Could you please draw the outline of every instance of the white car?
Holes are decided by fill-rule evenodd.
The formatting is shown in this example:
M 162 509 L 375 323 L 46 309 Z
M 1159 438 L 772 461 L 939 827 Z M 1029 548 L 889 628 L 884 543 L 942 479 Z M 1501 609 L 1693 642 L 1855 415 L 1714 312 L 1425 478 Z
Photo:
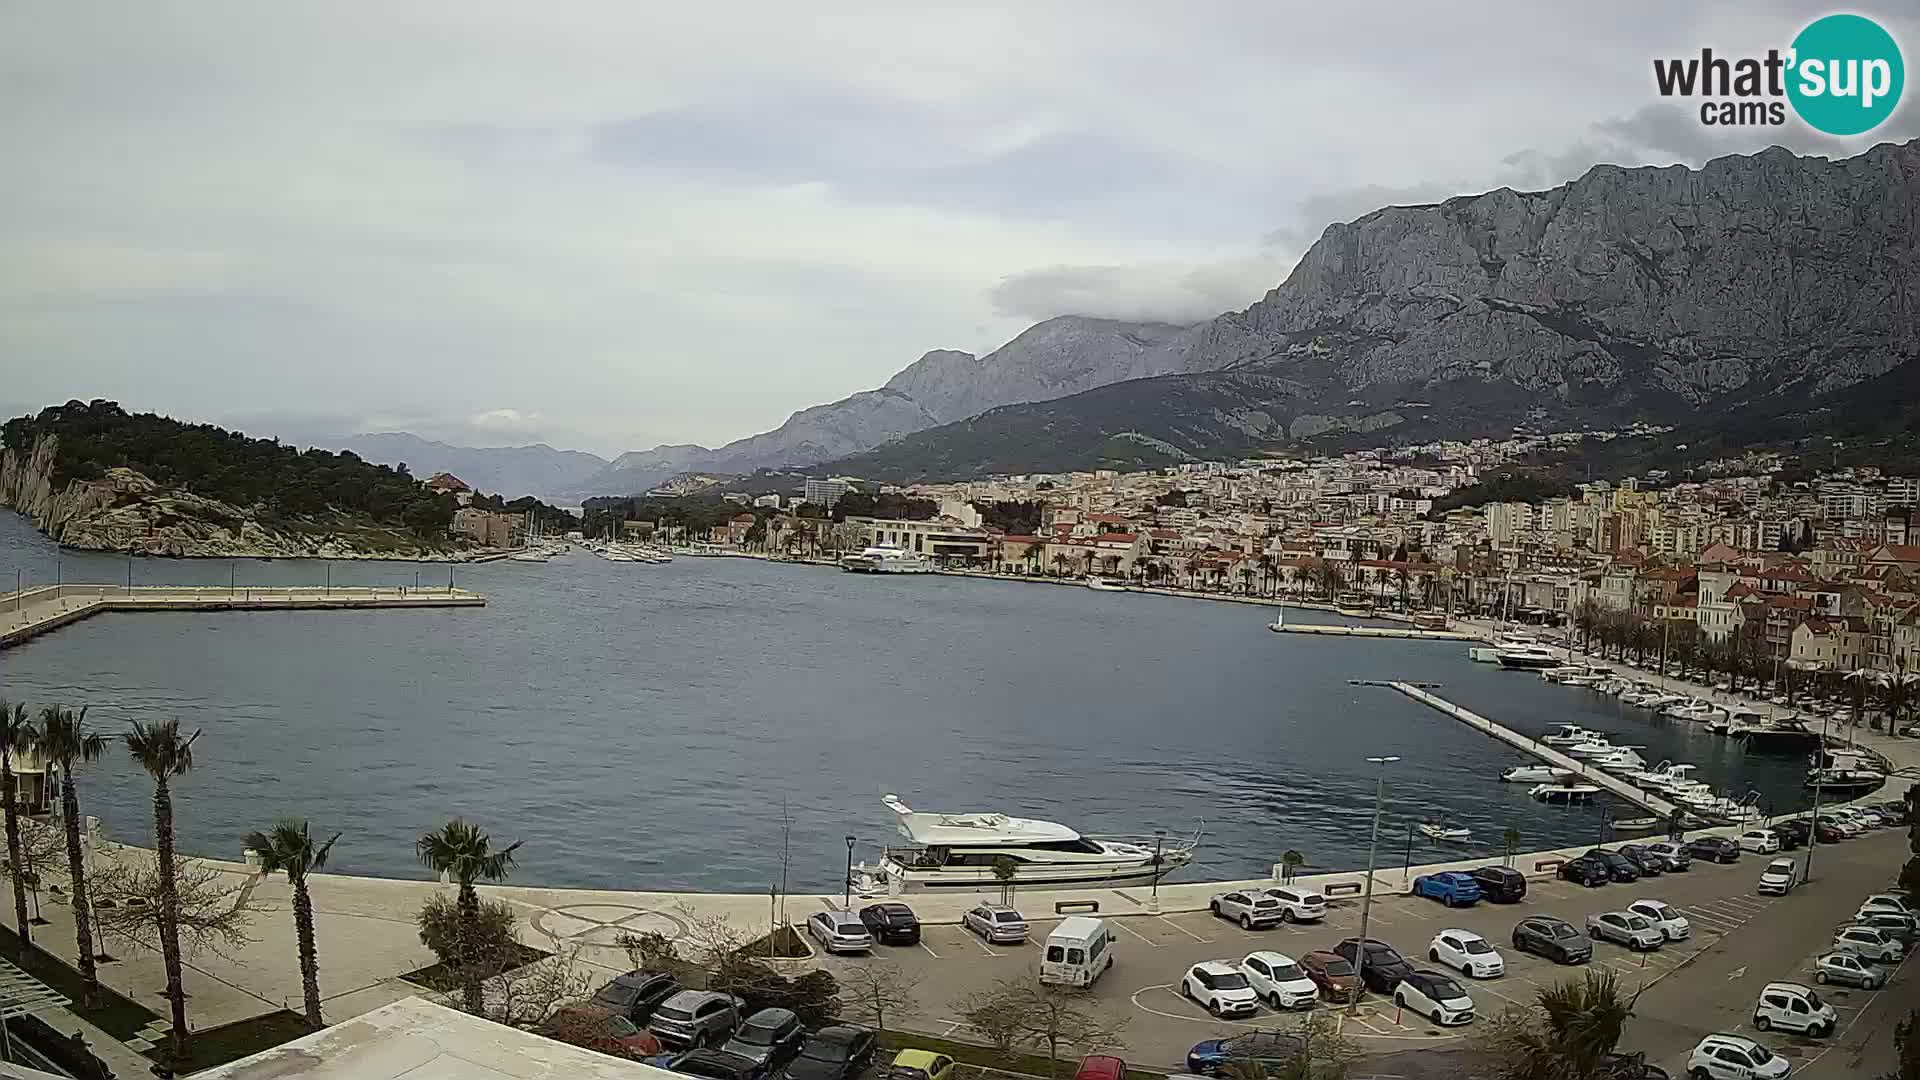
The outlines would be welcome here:
M 1884 964 L 1898 963 L 1904 957 L 1904 949 L 1899 941 L 1877 929 L 1860 926 L 1849 926 L 1838 931 L 1833 941 L 1834 951 L 1851 953 L 1864 959 Z
M 1867 897 L 1862 903 L 1859 909 L 1859 915 L 1882 911 L 1898 914 L 1920 917 L 1920 906 L 1913 903 L 1900 896 L 1893 894 L 1874 894 Z
M 1755 829 L 1742 832 L 1737 840 L 1742 850 L 1759 854 L 1774 854 L 1780 850 L 1780 842 L 1778 836 L 1768 829 Z
M 1216 1017 L 1250 1015 L 1257 1011 L 1258 998 L 1246 975 L 1228 961 L 1205 961 L 1191 967 L 1182 980 L 1181 991 L 1183 995 L 1205 1008 Z
M 1439 1025 L 1457 1025 L 1469 1023 L 1474 1019 L 1474 1003 L 1461 985 L 1443 973 L 1425 970 L 1417 970 L 1402 980 L 1394 989 L 1394 998 L 1397 1005 L 1406 1010 L 1428 1018 Z
M 1815 980 L 1820 984 L 1839 983 L 1868 990 L 1877 989 L 1884 980 L 1883 974 L 1873 964 L 1851 953 L 1835 952 L 1823 955 L 1816 960 Z
M 1250 930 L 1259 927 L 1271 927 L 1282 921 L 1283 909 L 1279 901 L 1261 891 L 1247 890 L 1216 894 L 1210 899 L 1209 909 L 1215 916 L 1237 922 L 1244 929 Z
M 1239 967 L 1258 997 L 1275 1010 L 1313 1007 L 1319 995 L 1319 987 L 1304 974 L 1291 957 L 1274 951 L 1257 951 L 1246 956 Z
M 1622 911 L 1590 914 L 1585 921 L 1589 936 L 1596 940 L 1609 940 L 1633 950 L 1658 950 L 1666 940 L 1665 934 L 1644 917 Z
M 1687 1064 L 1688 1075 L 1696 1078 L 1705 1077 L 1711 1080 L 1778 1080 L 1788 1075 L 1791 1069 L 1790 1063 L 1752 1040 L 1729 1034 L 1712 1034 L 1701 1040 L 1690 1054 Z
M 1831 1005 L 1823 1001 L 1813 989 L 1793 983 L 1769 983 L 1763 989 L 1755 1008 L 1753 1022 L 1756 1029 L 1763 1032 L 1778 1028 L 1814 1038 L 1830 1035 L 1834 1031 L 1837 1015 Z
M 1771 894 L 1784 895 L 1792 890 L 1799 882 L 1799 869 L 1794 860 L 1789 858 L 1773 859 L 1761 873 L 1756 890 L 1761 894 Z
M 1447 929 L 1439 932 L 1430 942 L 1429 959 L 1477 978 L 1494 978 L 1504 974 L 1504 959 L 1482 936 L 1470 931 L 1458 929 Z
M 1646 919 L 1659 929 L 1667 941 L 1680 941 L 1690 937 L 1690 922 L 1677 910 L 1662 900 L 1647 898 L 1641 898 L 1628 905 L 1625 911 Z
M 1298 887 L 1282 886 L 1265 889 L 1266 894 L 1280 902 L 1282 909 L 1282 920 L 1289 922 L 1312 922 L 1321 920 L 1327 912 L 1327 900 L 1322 894 Z

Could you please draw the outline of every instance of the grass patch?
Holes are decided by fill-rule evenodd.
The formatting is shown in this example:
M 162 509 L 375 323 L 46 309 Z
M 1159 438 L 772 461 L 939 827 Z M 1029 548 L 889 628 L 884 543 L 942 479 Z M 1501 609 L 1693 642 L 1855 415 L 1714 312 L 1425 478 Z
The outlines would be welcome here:
M 17 933 L 0 925 L 0 947 L 31 975 L 70 1000 L 72 1011 L 117 1039 L 124 1040 L 135 1037 L 142 1028 L 162 1017 L 151 1010 L 103 984 L 99 989 L 94 1009 L 82 1007 L 84 996 L 82 979 L 78 971 L 60 959 L 36 947 L 21 961 L 21 946 Z
M 185 1061 L 173 1061 L 169 1043 L 162 1042 L 147 1053 L 148 1057 L 167 1064 L 178 1072 L 184 1073 L 215 1067 L 285 1043 L 310 1033 L 302 1015 L 283 1009 L 217 1027 L 191 1032 Z
M 402 980 L 443 993 L 459 992 L 463 983 L 457 971 L 443 962 L 402 974 Z M 549 957 L 552 953 L 519 943 L 515 943 L 502 950 L 502 954 L 483 968 L 481 979 L 490 978 Z
M 916 1049 L 945 1054 L 959 1063 L 983 1068 L 1043 1077 L 1049 1076 L 1048 1060 L 1044 1055 L 1013 1051 L 1003 1053 L 996 1048 L 911 1032 L 888 1030 L 877 1033 L 877 1044 L 888 1051 Z M 1063 1056 L 1055 1065 L 1057 1076 L 1071 1077 L 1080 1061 L 1079 1056 L 1069 1057 Z M 1164 1074 L 1128 1066 L 1127 1080 L 1164 1080 Z

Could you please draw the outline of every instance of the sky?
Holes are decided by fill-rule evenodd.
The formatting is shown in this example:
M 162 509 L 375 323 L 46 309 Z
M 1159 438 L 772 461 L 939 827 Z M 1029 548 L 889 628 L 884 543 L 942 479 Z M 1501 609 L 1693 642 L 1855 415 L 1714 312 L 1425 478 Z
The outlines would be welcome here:
M 1210 2 L 726 5 L 651 3 L 99 3 L 10 3 L 0 40 L 0 403 L 8 413 L 89 397 L 302 441 L 401 429 L 465 445 L 551 444 L 608 454 L 670 442 L 718 443 L 777 426 L 791 411 L 875 386 L 931 348 L 987 352 L 1035 321 L 1064 314 L 1187 322 L 1248 305 L 1280 282 L 1325 226 L 1385 206 L 1501 187 L 1543 188 L 1575 178 L 1594 164 L 1690 164 L 1772 145 L 1837 157 L 1920 134 L 1919 95 L 1869 136 L 1837 141 L 1799 126 L 1712 130 L 1653 91 L 1652 57 L 1782 47 L 1827 5 L 1782 3 L 1465 4 Z M 1914 61 L 1920 24 L 1908 3 L 1852 7 L 1889 27 Z

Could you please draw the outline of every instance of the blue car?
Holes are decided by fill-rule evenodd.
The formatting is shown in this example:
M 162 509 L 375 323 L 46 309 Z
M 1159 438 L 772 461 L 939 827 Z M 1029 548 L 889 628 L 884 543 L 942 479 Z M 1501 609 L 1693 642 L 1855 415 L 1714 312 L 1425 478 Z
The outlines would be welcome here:
M 1306 1047 L 1299 1038 L 1288 1034 L 1256 1031 L 1225 1039 L 1206 1040 L 1193 1046 L 1187 1056 L 1187 1072 L 1205 1076 L 1222 1076 L 1231 1062 L 1251 1062 L 1263 1067 L 1267 1072 L 1276 1073 L 1294 1065 Z
M 1467 873 L 1457 872 L 1443 872 L 1415 878 L 1412 889 L 1413 895 L 1437 900 L 1450 907 L 1474 905 L 1482 898 L 1482 891 L 1477 881 Z

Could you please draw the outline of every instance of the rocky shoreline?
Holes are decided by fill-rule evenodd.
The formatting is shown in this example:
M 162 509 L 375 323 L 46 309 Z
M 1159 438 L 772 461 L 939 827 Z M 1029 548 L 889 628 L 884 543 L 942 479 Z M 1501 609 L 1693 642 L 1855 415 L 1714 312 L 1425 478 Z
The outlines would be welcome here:
M 10 449 L 0 454 L 0 508 L 12 509 L 31 520 L 37 529 L 65 549 L 180 558 L 219 558 L 377 560 L 428 562 L 466 562 L 488 554 L 451 543 L 425 543 L 403 529 L 366 524 L 315 525 L 293 529 L 264 524 L 248 509 L 185 492 L 165 489 L 140 472 L 114 467 L 98 480 L 72 480 L 56 490 L 52 477 L 56 440 L 43 437 L 27 452 Z

